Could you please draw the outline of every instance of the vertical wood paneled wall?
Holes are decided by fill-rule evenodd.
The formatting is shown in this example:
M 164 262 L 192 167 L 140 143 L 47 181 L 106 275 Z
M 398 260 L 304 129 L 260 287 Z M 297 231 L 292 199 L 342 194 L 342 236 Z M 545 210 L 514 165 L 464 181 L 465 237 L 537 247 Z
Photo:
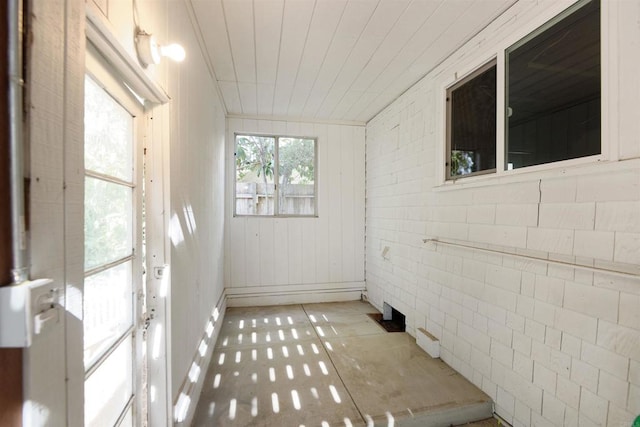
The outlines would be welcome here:
M 30 197 L 29 204 L 30 220 L 29 249 L 31 278 L 51 278 L 61 291 L 66 310 L 58 323 L 50 325 L 46 334 L 40 335 L 25 352 L 25 402 L 30 402 L 25 414 L 25 424 L 69 427 L 83 425 L 83 399 L 84 375 L 82 337 L 82 302 L 84 250 L 83 239 L 84 162 L 83 157 L 84 56 L 85 42 L 84 23 L 85 3 L 80 0 L 37 0 L 30 2 L 31 35 L 28 54 L 25 59 L 28 64 L 27 86 L 29 95 L 27 107 L 30 180 Z
M 168 65 L 168 92 L 172 98 L 169 105 L 170 157 L 170 176 L 163 179 L 170 179 L 171 207 L 170 235 L 171 239 L 171 346 L 172 394 L 175 403 L 180 393 L 191 390 L 192 404 L 188 412 L 191 416 L 205 376 L 193 388 L 188 373 L 209 319 L 223 292 L 224 186 L 225 120 L 224 111 L 198 46 L 197 40 L 190 23 L 187 7 L 181 2 L 168 2 L 167 40 L 180 40 L 189 54 L 188 62 Z
M 274 303 L 285 301 L 289 292 L 339 290 L 363 287 L 364 273 L 364 211 L 365 195 L 364 126 L 356 126 L 229 118 L 227 140 L 227 178 L 225 278 L 229 296 L 240 293 L 266 294 L 277 292 L 282 297 L 269 300 Z M 318 192 L 317 196 L 318 218 L 233 217 L 234 167 L 234 134 L 240 132 L 317 137 Z

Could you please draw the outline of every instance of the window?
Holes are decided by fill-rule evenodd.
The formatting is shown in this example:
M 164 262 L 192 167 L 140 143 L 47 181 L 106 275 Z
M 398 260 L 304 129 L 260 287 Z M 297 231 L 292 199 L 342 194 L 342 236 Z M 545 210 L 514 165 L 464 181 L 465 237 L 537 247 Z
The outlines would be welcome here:
M 316 197 L 316 139 L 312 138 L 236 134 L 235 142 L 235 215 L 280 216 L 317 216 Z
M 507 64 L 506 82 L 507 96 L 506 120 L 507 124 L 506 157 L 507 168 L 516 168 L 600 154 L 600 21 L 598 1 L 590 1 L 550 26 L 539 29 L 507 50 L 505 59 Z
M 448 167 L 448 178 L 454 178 L 460 176 L 494 171 L 496 164 L 496 64 L 494 60 L 450 88 L 447 93 L 448 123 L 448 144 L 450 153 Z
M 505 86 L 504 112 L 505 116 L 504 145 L 504 164 L 498 167 L 507 170 L 601 154 L 600 119 L 600 0 L 584 0 L 577 3 L 547 23 L 505 50 L 504 73 L 497 73 L 496 61 L 489 63 L 447 89 L 447 148 L 446 179 L 455 179 L 476 174 L 494 172 L 496 168 L 498 130 L 496 126 L 496 84 Z M 504 74 L 504 81 L 496 82 L 496 76 Z

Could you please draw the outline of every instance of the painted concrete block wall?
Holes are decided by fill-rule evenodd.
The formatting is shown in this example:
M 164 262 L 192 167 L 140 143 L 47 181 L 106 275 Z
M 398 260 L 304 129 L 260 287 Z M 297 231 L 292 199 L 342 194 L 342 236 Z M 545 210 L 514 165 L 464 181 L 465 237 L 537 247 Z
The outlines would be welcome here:
M 497 413 L 515 426 L 542 425 L 628 425 L 640 412 L 640 141 L 637 98 L 640 94 L 640 58 L 629 54 L 631 46 L 638 50 L 640 3 L 603 1 L 603 144 L 606 160 L 574 164 L 559 164 L 528 171 L 458 181 L 454 184 L 443 185 L 444 145 L 443 82 L 484 62 L 500 47 L 506 47 L 536 27 L 530 25 L 552 17 L 571 2 L 523 2 L 519 2 L 367 124 L 366 135 L 366 281 L 370 299 L 379 308 L 386 301 L 407 315 L 408 331 L 413 335 L 422 327 L 440 339 L 442 359 L 495 399 Z M 427 239 L 440 239 L 455 245 L 432 242 Z
M 227 138 L 227 188 L 225 281 L 231 304 L 276 304 L 320 300 L 358 299 L 364 286 L 364 126 L 343 125 L 229 118 Z M 317 196 L 318 218 L 281 218 L 233 216 L 234 168 L 234 134 L 242 132 L 317 137 L 318 192 Z

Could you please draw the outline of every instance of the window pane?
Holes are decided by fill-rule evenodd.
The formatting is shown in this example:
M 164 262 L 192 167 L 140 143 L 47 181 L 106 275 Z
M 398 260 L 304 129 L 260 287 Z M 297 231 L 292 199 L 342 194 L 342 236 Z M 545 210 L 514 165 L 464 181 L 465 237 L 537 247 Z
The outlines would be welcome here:
M 274 215 L 274 164 L 275 138 L 271 137 L 239 135 L 236 138 L 236 150 L 235 154 L 236 166 L 236 215 Z
M 496 157 L 496 65 L 493 65 L 450 89 L 448 94 L 449 110 L 448 125 L 450 149 L 448 169 L 449 177 L 458 177 L 478 172 L 495 169 Z
M 278 139 L 278 160 L 279 194 L 278 205 L 279 214 L 288 215 L 315 215 L 315 139 L 283 138 Z
M 126 257 L 132 253 L 132 223 L 133 219 L 132 202 L 132 188 L 89 177 L 85 177 L 85 270 Z
M 129 335 L 105 361 L 85 382 L 85 425 L 95 427 L 112 427 L 124 410 L 133 393 L 133 382 L 132 339 Z
M 540 164 L 598 154 L 601 152 L 600 135 L 600 22 L 598 1 L 591 1 L 575 12 L 545 29 L 538 30 L 521 42 L 507 50 L 507 147 L 506 160 L 508 169 Z
M 132 280 L 132 265 L 130 261 L 86 278 L 84 286 L 84 356 L 85 368 L 88 368 L 132 326 L 133 297 Z
M 88 76 L 85 76 L 85 169 L 116 177 L 126 181 L 132 182 L 133 138 L 133 117 Z

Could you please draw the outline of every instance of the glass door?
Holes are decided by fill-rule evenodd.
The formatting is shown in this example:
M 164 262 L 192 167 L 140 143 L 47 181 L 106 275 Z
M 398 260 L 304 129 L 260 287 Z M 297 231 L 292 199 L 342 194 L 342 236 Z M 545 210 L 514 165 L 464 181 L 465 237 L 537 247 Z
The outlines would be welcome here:
M 141 192 L 138 185 L 142 180 L 135 162 L 140 159 L 137 153 L 136 120 L 137 111 L 118 102 L 94 77 L 87 75 L 85 79 L 85 167 L 84 232 L 85 274 L 83 304 L 85 387 L 85 426 L 132 426 L 140 411 L 136 404 L 140 400 L 136 393 L 142 373 L 137 369 L 141 357 L 136 335 L 137 322 L 144 297 L 142 286 Z

